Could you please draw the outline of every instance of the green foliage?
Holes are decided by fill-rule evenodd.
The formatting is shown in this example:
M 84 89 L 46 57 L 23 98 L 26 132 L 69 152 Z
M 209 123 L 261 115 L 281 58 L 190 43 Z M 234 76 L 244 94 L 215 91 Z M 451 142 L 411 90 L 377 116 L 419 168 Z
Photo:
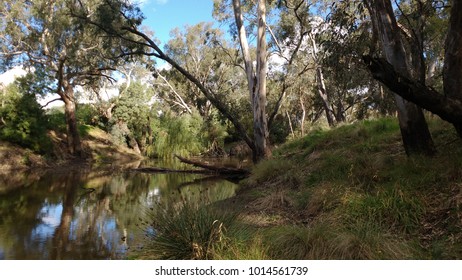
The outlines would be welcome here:
M 92 125 L 94 126 L 99 124 L 98 113 L 94 106 L 89 104 L 78 104 L 76 110 L 76 117 L 78 122 L 82 125 Z
M 5 140 L 33 150 L 37 152 L 44 153 L 49 152 L 51 148 L 51 143 L 46 134 L 48 125 L 46 116 L 40 106 L 35 99 L 35 95 L 28 93 L 18 84 L 11 84 L 3 90 L 3 93 L 0 97 L 0 116 L 1 120 L 0 125 L 0 139 Z
M 125 144 L 127 137 L 137 140 L 135 141 L 140 144 L 142 149 L 145 145 L 147 140 L 146 134 L 149 129 L 151 109 L 148 103 L 153 95 L 152 89 L 138 81 L 132 82 L 127 88 L 127 85 L 122 85 L 120 89 L 121 93 L 118 99 L 113 101 L 117 104 L 113 111 L 113 117 L 110 129 L 110 132 L 114 139 L 119 144 Z
M 153 130 L 153 144 L 148 147 L 148 155 L 152 156 L 168 158 L 176 154 L 183 156 L 198 154 L 206 149 L 206 141 L 202 133 L 203 121 L 201 117 L 196 114 L 192 115 L 186 115 L 176 116 L 165 114 L 158 118 L 152 120 L 151 126 Z
M 54 107 L 47 111 L 47 115 L 49 123 L 49 127 L 58 132 L 62 133 L 66 133 L 66 126 L 64 109 L 62 108 L 58 108 Z
M 213 115 L 208 118 L 202 123 L 201 128 L 201 133 L 203 136 L 205 143 L 204 144 L 209 147 L 215 143 L 219 146 L 223 148 L 225 139 L 228 135 L 228 133 L 225 125 L 223 125 L 216 115 Z
M 272 124 L 272 126 L 269 132 L 269 135 L 270 143 L 275 144 L 281 144 L 285 142 L 290 132 L 290 127 L 287 121 L 282 115 L 278 115 L 274 120 Z

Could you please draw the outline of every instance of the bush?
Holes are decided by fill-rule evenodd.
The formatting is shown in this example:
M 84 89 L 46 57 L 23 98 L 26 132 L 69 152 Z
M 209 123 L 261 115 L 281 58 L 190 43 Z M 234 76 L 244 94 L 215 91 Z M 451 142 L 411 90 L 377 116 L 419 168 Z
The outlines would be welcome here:
M 65 114 L 63 110 L 64 109 L 52 108 L 47 112 L 48 122 L 49 127 L 56 131 L 57 132 L 66 133 L 66 129 Z
M 47 129 L 48 123 L 47 118 L 40 106 L 37 102 L 34 95 L 29 93 L 23 93 L 17 84 L 11 84 L 4 91 L 4 95 L 1 96 L 0 119 L 1 117 L 0 128 L 0 139 L 31 149 L 36 152 L 45 153 L 49 152 L 51 148 L 51 142 L 47 136 Z
M 187 156 L 193 154 L 198 154 L 206 149 L 206 141 L 201 132 L 203 124 L 203 121 L 201 117 L 197 115 L 182 115 L 180 116 L 164 115 L 159 118 L 152 121 L 151 126 L 153 129 L 153 144 L 148 147 L 147 151 L 149 156 L 164 157 L 162 158 L 170 157 L 174 154 L 177 154 L 181 156 Z
M 95 126 L 100 125 L 98 126 L 104 127 L 103 123 L 100 120 L 98 111 L 92 105 L 88 104 L 78 104 L 78 106 L 76 110 L 76 117 L 78 122 L 82 125 L 90 125 Z

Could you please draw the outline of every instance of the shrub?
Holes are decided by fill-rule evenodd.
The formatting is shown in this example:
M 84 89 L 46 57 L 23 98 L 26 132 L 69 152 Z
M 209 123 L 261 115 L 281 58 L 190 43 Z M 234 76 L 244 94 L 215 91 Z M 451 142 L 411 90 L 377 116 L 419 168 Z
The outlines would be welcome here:
M 1 98 L 0 116 L 1 120 L 0 125 L 0 139 L 17 144 L 23 147 L 32 149 L 34 151 L 44 153 L 49 152 L 51 148 L 51 142 L 47 136 L 47 128 L 48 124 L 46 116 L 40 106 L 37 102 L 34 94 L 23 92 L 19 86 L 15 84 L 11 84 L 4 90 L 4 94 Z
M 182 115 L 180 116 L 164 115 L 159 118 L 152 121 L 151 126 L 153 129 L 153 144 L 148 147 L 147 151 L 149 156 L 154 156 L 166 158 L 176 154 L 183 156 L 187 156 L 193 154 L 198 154 L 206 149 L 206 141 L 201 133 L 203 122 L 201 116 L 195 115 Z

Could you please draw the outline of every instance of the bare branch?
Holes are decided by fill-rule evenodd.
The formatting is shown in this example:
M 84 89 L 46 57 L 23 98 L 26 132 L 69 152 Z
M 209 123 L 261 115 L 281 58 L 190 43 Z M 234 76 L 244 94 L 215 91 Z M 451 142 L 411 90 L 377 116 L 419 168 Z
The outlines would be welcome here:
M 50 104 L 57 101 L 61 101 L 64 100 L 60 97 L 49 101 L 45 104 L 40 107 L 42 109 L 46 107 Z

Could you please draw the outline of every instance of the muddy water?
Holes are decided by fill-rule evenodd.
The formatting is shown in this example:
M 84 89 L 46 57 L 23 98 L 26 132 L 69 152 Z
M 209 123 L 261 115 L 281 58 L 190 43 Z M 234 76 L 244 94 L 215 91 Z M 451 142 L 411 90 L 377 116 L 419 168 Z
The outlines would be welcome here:
M 75 168 L 71 169 L 54 170 L 38 173 L 22 173 L 14 172 L 0 175 L 0 259 L 125 259 L 142 245 L 144 233 L 139 221 L 150 207 L 157 202 L 167 199 L 194 199 L 200 201 L 214 201 L 226 198 L 234 195 L 236 185 L 223 179 L 211 178 L 201 175 L 175 174 L 148 174 L 126 171 L 92 170 L 88 168 Z M 160 162 L 151 162 L 142 166 L 172 167 L 171 165 Z

